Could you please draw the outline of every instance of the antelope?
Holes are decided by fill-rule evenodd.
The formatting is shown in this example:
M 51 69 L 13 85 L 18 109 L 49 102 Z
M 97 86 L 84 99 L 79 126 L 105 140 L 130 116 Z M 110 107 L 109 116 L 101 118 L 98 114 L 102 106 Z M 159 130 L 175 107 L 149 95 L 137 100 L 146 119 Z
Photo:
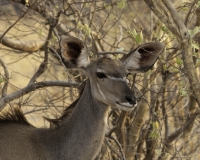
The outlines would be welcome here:
M 120 60 L 115 60 L 105 57 L 94 60 L 90 60 L 86 46 L 82 41 L 77 38 L 68 36 L 61 36 L 60 45 L 61 59 L 64 65 L 68 68 L 75 68 L 81 70 L 81 73 L 88 77 L 83 91 L 79 99 L 77 100 L 75 108 L 68 118 L 64 119 L 61 124 L 51 128 L 37 128 L 28 123 L 21 110 L 16 108 L 13 112 L 3 112 L 0 118 L 0 160 L 93 160 L 99 152 L 105 136 L 108 115 L 110 107 L 120 109 L 126 111 L 131 111 L 137 106 L 136 98 L 133 91 L 129 87 L 126 81 L 127 73 L 144 72 L 150 69 L 156 61 L 159 55 L 163 50 L 165 44 L 158 42 L 153 42 L 142 45 L 129 53 Z

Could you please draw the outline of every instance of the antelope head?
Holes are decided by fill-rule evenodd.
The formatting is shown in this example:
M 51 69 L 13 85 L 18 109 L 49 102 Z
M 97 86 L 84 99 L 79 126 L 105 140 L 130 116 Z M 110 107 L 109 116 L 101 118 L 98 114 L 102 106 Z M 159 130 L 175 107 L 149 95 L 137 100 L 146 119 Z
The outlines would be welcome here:
M 91 90 L 93 97 L 100 102 L 110 106 L 118 108 L 126 111 L 130 111 L 137 105 L 136 98 L 133 91 L 129 87 L 127 83 L 126 78 L 129 73 L 142 72 L 148 71 L 153 65 L 156 61 L 159 55 L 163 50 L 165 44 L 158 42 L 153 42 L 142 45 L 137 48 L 129 53 L 120 60 L 116 60 L 105 57 L 93 60 L 90 60 L 86 45 L 80 40 L 74 37 L 66 36 L 62 36 L 60 41 L 61 51 L 61 58 L 65 66 L 69 68 L 77 68 L 81 70 L 83 74 L 89 78 L 91 86 Z

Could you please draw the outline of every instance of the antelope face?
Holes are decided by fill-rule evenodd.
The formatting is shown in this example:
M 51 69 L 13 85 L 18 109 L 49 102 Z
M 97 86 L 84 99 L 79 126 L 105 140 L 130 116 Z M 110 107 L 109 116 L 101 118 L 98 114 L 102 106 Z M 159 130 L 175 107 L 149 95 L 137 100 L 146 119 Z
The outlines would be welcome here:
M 121 61 L 113 60 L 109 58 L 104 57 L 97 60 L 91 62 L 91 63 L 86 69 L 86 71 L 90 80 L 92 91 L 94 98 L 112 107 L 116 107 L 123 110 L 128 111 L 132 110 L 136 105 L 136 99 L 133 92 L 131 90 L 128 85 L 126 81 L 127 74 L 129 73 L 127 69 L 126 69 Z

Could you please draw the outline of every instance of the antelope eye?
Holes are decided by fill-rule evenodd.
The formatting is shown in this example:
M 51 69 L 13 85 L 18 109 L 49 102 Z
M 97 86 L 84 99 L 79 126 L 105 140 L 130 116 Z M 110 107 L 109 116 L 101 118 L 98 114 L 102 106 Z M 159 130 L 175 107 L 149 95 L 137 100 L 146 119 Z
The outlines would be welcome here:
M 103 78 L 107 78 L 107 76 L 102 72 L 97 72 L 96 74 L 98 78 L 102 79 Z

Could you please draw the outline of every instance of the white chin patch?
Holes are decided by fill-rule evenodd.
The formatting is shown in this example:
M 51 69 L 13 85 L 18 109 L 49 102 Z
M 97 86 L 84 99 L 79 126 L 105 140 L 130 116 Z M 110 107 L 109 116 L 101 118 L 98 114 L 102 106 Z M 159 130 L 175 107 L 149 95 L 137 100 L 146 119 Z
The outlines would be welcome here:
M 138 104 L 132 105 L 129 103 L 116 103 L 117 108 L 125 111 L 132 111 L 137 105 Z

